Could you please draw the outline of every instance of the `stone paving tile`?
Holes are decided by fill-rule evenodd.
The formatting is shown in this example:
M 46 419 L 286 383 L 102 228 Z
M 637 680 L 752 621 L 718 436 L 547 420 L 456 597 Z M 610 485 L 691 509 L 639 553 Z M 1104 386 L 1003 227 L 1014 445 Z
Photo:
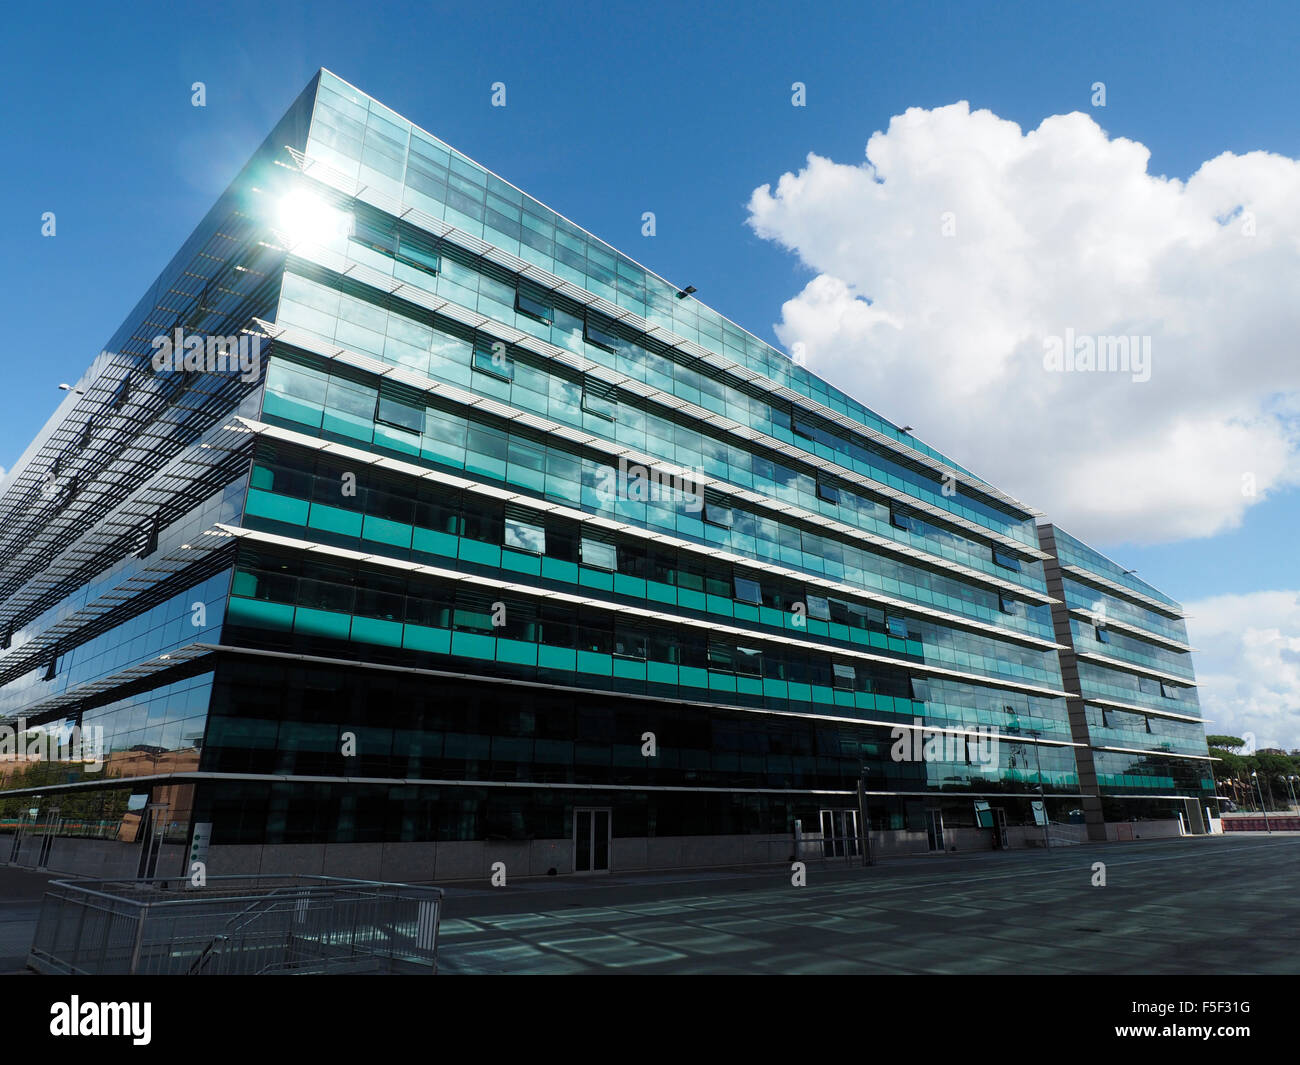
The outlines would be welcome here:
M 439 972 L 443 974 L 486 974 L 490 973 L 537 974 L 585 973 L 589 967 L 579 960 L 563 958 L 529 944 L 511 940 L 488 941 L 439 959 Z
M 710 918 L 706 920 L 700 920 L 696 922 L 700 927 L 736 934 L 746 933 L 754 936 L 770 932 L 780 927 L 780 922 L 766 918 L 737 916 L 726 918 Z
M 756 963 L 755 969 L 749 970 L 788 975 L 820 975 L 840 973 L 851 975 L 869 975 L 918 974 L 920 969 L 910 969 L 898 962 L 885 963 L 876 958 L 846 958 L 826 956 L 810 959 L 805 953 L 768 958 Z
M 620 931 L 623 936 L 642 942 L 711 954 L 731 953 L 755 949 L 753 940 L 731 935 L 713 929 L 663 923 L 649 925 L 639 924 L 623 926 Z
M 613 968 L 624 968 L 685 959 L 688 955 L 594 929 L 574 928 L 545 939 L 538 939 L 537 945 L 566 954 L 592 965 Z

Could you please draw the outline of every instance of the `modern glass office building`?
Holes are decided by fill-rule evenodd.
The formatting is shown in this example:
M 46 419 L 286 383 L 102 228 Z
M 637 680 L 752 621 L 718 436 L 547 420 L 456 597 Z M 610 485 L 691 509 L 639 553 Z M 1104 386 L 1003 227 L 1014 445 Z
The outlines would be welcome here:
M 66 830 L 202 849 L 217 872 L 293 866 L 425 879 L 478 874 L 497 856 L 522 873 L 784 860 L 792 831 L 852 838 L 865 816 L 879 846 L 988 846 L 975 806 L 987 803 L 1012 827 L 1033 824 L 1041 801 L 1054 822 L 1081 824 L 1085 804 L 1119 815 L 1199 785 L 1205 745 L 1191 690 L 1190 664 L 1177 606 L 1061 532 L 1041 542 L 1036 513 L 347 83 L 322 70 L 108 343 L 0 487 L 0 717 L 39 731 L 104 730 L 104 766 L 0 764 L 0 817 L 60 818 Z M 1100 594 L 1110 606 L 1105 627 L 1076 624 Z M 1077 659 L 1078 685 L 1063 683 L 1062 654 Z

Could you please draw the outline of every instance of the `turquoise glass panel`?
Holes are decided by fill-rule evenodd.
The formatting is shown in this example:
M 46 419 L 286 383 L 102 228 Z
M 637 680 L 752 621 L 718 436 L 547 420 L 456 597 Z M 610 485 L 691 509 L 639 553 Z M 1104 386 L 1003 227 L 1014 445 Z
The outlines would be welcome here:
M 704 593 L 678 587 L 677 594 L 678 605 L 684 608 L 700 611 L 704 611 L 706 607 L 706 598 Z
M 548 557 L 542 559 L 541 575 L 545 578 L 568 583 L 576 583 L 578 579 L 579 566 L 575 563 Z
M 580 650 L 577 653 L 576 665 L 577 671 L 581 673 L 595 674 L 601 676 L 611 676 L 613 669 L 611 655 Z
M 497 638 L 497 661 L 533 666 L 537 664 L 538 654 L 538 645 L 504 638 Z
M 676 686 L 678 682 L 678 667 L 671 664 L 651 661 L 647 663 L 647 680 L 651 682 Z
M 364 517 L 363 530 L 363 538 L 367 540 L 387 544 L 405 549 L 411 547 L 412 527 L 409 525 L 369 515 Z
M 359 513 L 319 503 L 312 503 L 308 523 L 310 527 L 333 533 L 355 537 L 360 537 L 364 517 Z
M 593 588 L 604 591 L 613 591 L 613 576 L 605 571 L 592 569 L 588 567 L 580 567 L 579 582 L 581 586 Z
M 250 488 L 247 499 L 246 514 L 301 526 L 306 526 L 309 502 Z
M 392 647 L 402 647 L 403 633 L 403 623 L 380 619 L 376 619 L 354 616 L 351 629 L 351 637 L 353 641 Z
M 450 652 L 451 634 L 449 630 L 411 624 L 406 624 L 403 636 L 403 645 L 410 649 L 430 653 L 445 654 Z
M 540 575 L 543 561 L 539 555 L 523 553 L 508 549 L 501 549 L 501 564 L 504 569 L 535 576 Z
M 642 579 L 631 577 L 621 574 L 616 574 L 614 578 L 614 591 L 620 594 L 642 599 L 646 598 L 646 581 Z
M 643 681 L 647 679 L 647 665 L 645 661 L 623 658 L 615 656 L 613 660 L 613 675 L 617 677 Z
M 351 616 L 312 608 L 298 607 L 295 613 L 293 630 L 308 635 L 346 640 L 349 636 Z
M 501 562 L 501 551 L 500 547 L 478 541 L 462 538 L 459 545 L 459 557 L 465 561 L 493 567 L 499 567 Z
M 318 405 L 268 391 L 264 393 L 262 409 L 264 414 L 269 417 L 276 417 L 315 428 L 320 428 L 322 421 L 323 411 Z
M 646 580 L 647 598 L 654 601 L 670 605 L 677 605 L 676 587 L 659 582 Z
M 457 556 L 459 538 L 450 534 L 435 531 L 416 526 L 413 531 L 412 547 L 416 551 L 453 558 Z
M 575 650 L 544 645 L 539 645 L 538 652 L 538 667 L 562 670 L 572 672 L 576 670 L 576 654 Z
M 709 687 L 709 674 L 708 670 L 696 667 L 679 666 L 679 685 L 683 687 L 705 688 Z
M 227 620 L 234 624 L 242 624 L 286 632 L 292 628 L 294 609 L 292 605 L 253 600 L 232 596 L 229 600 L 227 610 Z
M 495 650 L 496 638 L 489 636 L 475 633 L 459 632 L 453 632 L 451 652 L 455 656 L 469 657 L 492 660 L 496 657 Z

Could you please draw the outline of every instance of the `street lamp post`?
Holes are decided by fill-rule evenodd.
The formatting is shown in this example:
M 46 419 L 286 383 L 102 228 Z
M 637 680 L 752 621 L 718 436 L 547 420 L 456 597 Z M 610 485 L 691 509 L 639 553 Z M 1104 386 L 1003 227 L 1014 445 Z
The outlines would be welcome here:
M 874 865 L 870 847 L 869 830 L 869 824 L 867 820 L 867 806 L 865 794 L 865 783 L 864 774 L 860 772 L 857 785 L 858 811 L 857 817 L 858 823 L 859 843 L 863 867 Z
M 1050 849 L 1050 819 L 1046 805 L 1046 798 L 1041 769 L 1040 756 L 1037 743 L 1033 744 L 1034 749 L 1039 791 L 1041 796 L 1044 820 L 1043 828 L 1045 849 Z M 1036 741 L 1041 734 L 1031 729 L 1027 734 Z
M 1266 830 L 1271 835 L 1271 825 L 1268 818 L 1268 812 L 1266 807 L 1264 801 L 1261 783 L 1257 772 L 1253 770 L 1251 776 L 1255 781 L 1261 804 L 1261 808 L 1266 824 Z
M 1289 775 L 1285 777 L 1291 796 L 1291 805 L 1294 810 L 1298 805 L 1293 782 L 1300 778 L 1293 775 Z

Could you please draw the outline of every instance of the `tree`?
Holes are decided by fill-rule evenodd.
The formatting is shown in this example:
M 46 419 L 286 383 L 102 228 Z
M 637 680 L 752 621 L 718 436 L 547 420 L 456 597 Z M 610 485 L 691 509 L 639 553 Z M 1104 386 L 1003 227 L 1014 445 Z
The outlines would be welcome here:
M 1260 750 L 1255 757 L 1258 764 L 1259 777 L 1270 806 L 1276 808 L 1274 793 L 1274 784 L 1289 798 L 1290 793 L 1285 778 L 1296 774 L 1295 760 L 1288 755 Z
M 1251 758 L 1237 753 L 1246 745 L 1243 738 L 1225 735 L 1209 735 L 1207 739 L 1210 755 L 1220 760 L 1211 764 L 1213 776 L 1216 783 L 1216 788 L 1221 794 L 1231 792 L 1234 801 L 1241 803 L 1240 781 L 1246 778 L 1253 767 Z

